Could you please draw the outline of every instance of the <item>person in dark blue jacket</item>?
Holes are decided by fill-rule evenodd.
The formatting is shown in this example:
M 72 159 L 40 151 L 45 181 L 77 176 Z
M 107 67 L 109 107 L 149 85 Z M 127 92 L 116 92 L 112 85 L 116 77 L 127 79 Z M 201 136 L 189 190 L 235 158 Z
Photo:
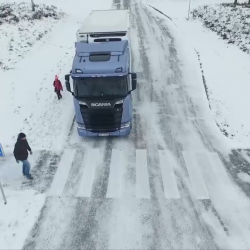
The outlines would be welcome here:
M 32 151 L 26 139 L 26 135 L 24 133 L 20 133 L 18 136 L 17 141 L 15 145 L 14 152 L 13 152 L 17 163 L 19 163 L 21 161 L 23 164 L 23 175 L 27 177 L 28 179 L 32 180 L 33 178 L 30 174 L 30 164 L 28 160 L 28 153 L 29 151 L 31 155 L 32 153 Z

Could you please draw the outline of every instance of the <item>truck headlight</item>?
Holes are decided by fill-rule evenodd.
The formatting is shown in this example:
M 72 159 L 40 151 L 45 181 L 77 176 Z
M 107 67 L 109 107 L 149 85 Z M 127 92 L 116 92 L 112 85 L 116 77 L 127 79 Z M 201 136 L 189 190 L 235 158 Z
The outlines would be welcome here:
M 116 104 L 122 104 L 123 102 L 123 100 L 120 100 L 115 103 Z
M 80 69 L 75 69 L 75 73 L 78 74 L 82 74 L 84 72 Z
M 77 123 L 77 127 L 81 129 L 85 129 L 85 125 L 81 123 Z
M 120 125 L 122 126 L 119 128 L 123 129 L 121 128 L 126 128 L 130 127 L 130 122 L 128 122 Z
M 122 72 L 122 67 L 120 67 L 115 70 L 116 73 L 121 72 Z
M 79 104 L 82 105 L 87 105 L 85 102 L 79 101 Z

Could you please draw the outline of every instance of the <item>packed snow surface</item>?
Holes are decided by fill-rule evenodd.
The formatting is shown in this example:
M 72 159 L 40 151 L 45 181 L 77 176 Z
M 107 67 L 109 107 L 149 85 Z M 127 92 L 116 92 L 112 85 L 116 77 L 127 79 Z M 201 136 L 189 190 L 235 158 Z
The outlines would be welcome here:
M 5 189 L 5 194 L 7 197 L 7 203 L 5 206 L 0 196 L 0 200 L 0 245 L 0 249 L 19 249 L 24 243 L 26 237 L 30 230 L 33 226 L 35 220 L 37 220 L 45 200 L 45 194 L 35 194 L 35 192 L 30 190 L 23 191 L 14 191 L 9 189 Z
M 26 10 L 22 12 L 17 12 L 19 1 L 9 5 L 19 20 L 19 22 L 3 23 L 0 27 L 0 43 L 1 51 L 0 56 L 2 60 L 4 59 L 2 70 L 0 71 L 1 81 L 0 101 L 1 113 L 1 121 L 0 130 L 4 131 L 1 135 L 0 140 L 5 150 L 12 152 L 17 135 L 21 131 L 27 134 L 30 145 L 33 149 L 52 149 L 62 148 L 68 135 L 69 129 L 72 124 L 74 115 L 74 110 L 72 96 L 66 93 L 65 88 L 62 93 L 63 99 L 58 102 L 53 86 L 53 82 L 57 73 L 64 87 L 64 75 L 70 72 L 75 49 L 76 33 L 79 28 L 91 10 L 98 9 L 109 9 L 112 3 L 99 0 L 86 3 L 85 1 L 80 2 L 76 0 L 70 2 L 53 0 L 54 7 L 49 5 L 52 1 L 43 1 L 38 0 L 34 2 L 41 7 L 36 8 L 37 11 L 42 10 L 41 12 L 46 15 L 52 12 L 52 17 L 46 17 L 42 16 L 41 19 L 22 20 L 23 14 L 32 17 L 30 1 L 26 1 L 26 4 L 20 4 Z M 13 51 L 9 51 L 11 39 L 12 41 Z M 27 42 L 31 42 L 33 46 L 29 46 Z M 2 31 L 5 35 L 1 37 Z
M 6 159 L 0 161 L 0 179 L 3 184 L 8 202 L 7 206 L 0 204 L 0 211 L 4 211 L 0 217 L 0 248 L 9 249 L 57 249 L 81 248 L 128 249 L 168 248 L 205 249 L 249 249 L 250 244 L 249 235 L 249 200 L 246 195 L 233 181 L 223 160 L 223 153 L 228 152 L 224 137 L 215 124 L 207 102 L 201 75 L 200 66 L 204 69 L 207 85 L 232 108 L 231 97 L 225 89 L 238 94 L 242 100 L 236 107 L 242 109 L 242 103 L 246 103 L 247 91 L 248 57 L 234 45 L 226 45 L 215 33 L 205 29 L 199 20 L 187 22 L 185 18 L 188 1 L 162 1 L 162 11 L 171 16 L 181 32 L 167 19 L 152 9 L 141 4 L 131 5 L 131 29 L 133 69 L 138 75 L 138 88 L 133 94 L 134 109 L 133 130 L 128 138 L 105 138 L 83 139 L 78 136 L 73 118 L 74 114 L 72 96 L 68 93 L 63 92 L 63 100 L 57 100 L 52 86 L 55 74 L 59 74 L 60 79 L 70 71 L 73 56 L 76 33 L 91 9 L 111 8 L 111 1 L 95 0 L 54 0 L 53 3 L 67 13 L 62 19 L 54 21 L 52 29 L 31 47 L 29 52 L 10 70 L 0 69 L 1 78 L 0 105 L 1 109 L 0 138 L 6 153 Z M 25 132 L 34 153 L 30 158 L 32 168 L 31 173 L 35 178 L 31 183 L 22 176 L 21 165 L 15 162 L 12 152 L 19 131 Z M 247 107 L 238 115 L 234 109 L 230 110 L 233 114 L 221 112 L 221 118 L 227 118 L 230 127 L 237 126 L 240 119 L 248 114 Z M 241 133 L 236 137 L 228 138 L 228 142 L 242 139 L 246 143 Z M 234 84 L 237 74 L 242 76 L 240 83 Z M 228 52 L 232 53 L 235 58 L 234 65 L 230 59 Z M 49 0 L 36 0 L 37 4 L 49 2 Z M 199 52 L 202 65 L 199 64 L 196 52 Z M 237 115 L 235 121 L 231 119 L 233 115 Z M 47 18 L 42 18 L 41 22 L 46 22 Z M 214 107 L 212 102 L 211 107 L 213 113 Z M 245 133 L 249 132 L 247 125 Z M 44 192 L 47 197 L 44 202 Z M 197 50 L 190 49 L 190 45 Z
M 230 3 L 233 1 L 211 0 L 213 1 L 203 0 L 193 0 L 191 3 L 191 11 L 197 15 L 202 17 L 193 19 L 191 13 L 188 21 L 188 16 L 189 0 L 171 0 L 161 1 L 157 0 L 145 0 L 146 3 L 162 12 L 169 17 L 170 17 L 183 37 L 183 41 L 194 48 L 200 61 L 202 73 L 204 77 L 205 86 L 209 100 L 208 100 L 214 120 L 221 132 L 228 140 L 228 146 L 239 148 L 250 148 L 250 119 L 249 112 L 250 100 L 249 96 L 250 90 L 250 70 L 248 66 L 250 63 L 250 58 L 249 54 L 241 50 L 239 46 L 246 46 L 249 50 L 249 34 L 241 34 L 239 30 L 247 32 L 249 29 L 249 9 L 238 5 L 235 9 L 227 5 L 217 5 L 220 3 Z M 234 43 L 227 43 L 231 40 L 225 40 L 221 37 L 226 27 L 231 30 L 230 34 L 235 34 Z M 219 32 L 218 34 L 204 26 L 204 17 L 214 25 L 213 29 Z M 229 18 L 230 14 L 234 17 Z
M 58 155 L 50 152 L 48 158 L 48 152 L 39 150 L 61 149 L 68 135 L 74 116 L 72 96 L 63 92 L 63 99 L 58 103 L 53 87 L 54 78 L 57 73 L 64 87 L 64 74 L 69 73 L 74 55 L 74 43 L 76 39 L 76 32 L 92 9 L 105 9 L 110 8 L 112 2 L 103 0 L 83 1 L 74 0 L 70 1 L 54 0 L 52 5 L 51 0 L 35 0 L 36 8 L 35 13 L 31 11 L 30 1 L 17 0 L 13 2 L 7 1 L 1 1 L 0 30 L 0 90 L 0 114 L 1 118 L 0 129 L 0 140 L 6 155 L 6 161 L 0 158 L 0 178 L 7 200 L 7 205 L 4 205 L 0 192 L 0 249 L 21 249 L 27 236 L 38 217 L 45 200 L 44 192 L 49 186 L 57 167 L 56 162 Z M 25 132 L 34 154 L 29 159 L 31 163 L 31 173 L 34 177 L 32 184 L 22 176 L 21 164 L 16 163 L 12 153 L 18 132 Z M 46 159 L 52 159 L 46 168 Z

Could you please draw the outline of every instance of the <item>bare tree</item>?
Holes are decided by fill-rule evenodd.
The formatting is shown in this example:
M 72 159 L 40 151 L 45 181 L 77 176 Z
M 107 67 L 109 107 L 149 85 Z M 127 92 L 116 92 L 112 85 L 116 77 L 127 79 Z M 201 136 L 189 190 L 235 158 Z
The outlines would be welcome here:
M 31 0 L 32 11 L 35 11 L 35 5 L 33 0 Z
M 234 0 L 234 5 L 237 5 L 237 0 Z
M 248 2 L 249 6 L 250 4 L 250 0 Z

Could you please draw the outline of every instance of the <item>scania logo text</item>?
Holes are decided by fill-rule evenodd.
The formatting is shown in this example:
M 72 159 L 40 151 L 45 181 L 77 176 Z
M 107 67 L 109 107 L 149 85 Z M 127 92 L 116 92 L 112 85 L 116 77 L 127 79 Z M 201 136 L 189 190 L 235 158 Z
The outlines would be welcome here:
M 109 103 L 91 103 L 91 106 L 94 107 L 111 107 L 111 104 Z

